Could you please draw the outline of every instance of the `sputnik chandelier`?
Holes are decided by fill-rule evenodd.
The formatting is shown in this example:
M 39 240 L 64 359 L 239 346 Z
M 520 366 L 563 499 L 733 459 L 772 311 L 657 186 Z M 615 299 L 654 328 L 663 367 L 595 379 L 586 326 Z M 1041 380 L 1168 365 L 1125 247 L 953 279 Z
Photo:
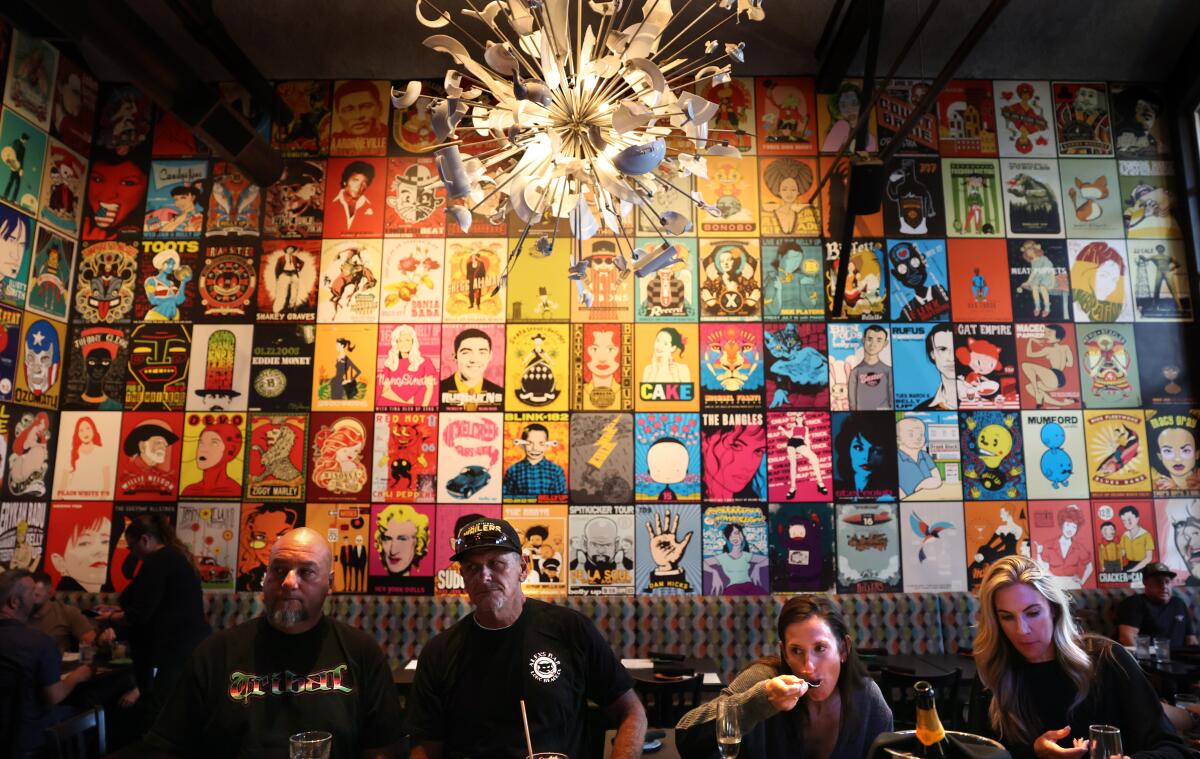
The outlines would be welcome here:
M 438 178 L 452 201 L 446 212 L 466 234 L 476 211 L 496 218 L 511 213 L 525 225 L 510 253 L 497 289 L 503 287 L 535 224 L 552 221 L 554 233 L 539 235 L 530 256 L 549 257 L 561 222 L 569 226 L 573 241 L 569 273 L 585 306 L 591 306 L 591 295 L 582 284 L 588 267 L 581 244 L 606 229 L 616 240 L 615 264 L 622 277 L 647 275 L 681 261 L 668 237 L 689 233 L 690 218 L 672 209 L 659 213 L 650 203 L 656 192 L 675 191 L 712 216 L 721 217 L 721 208 L 706 203 L 699 192 L 686 193 L 655 169 L 668 167 L 678 174 L 707 177 L 707 156 L 740 157 L 739 150 L 708 125 L 720 106 L 691 91 L 701 82 L 728 83 L 733 62 L 743 62 L 744 43 L 722 43 L 707 36 L 731 21 L 764 19 L 762 0 L 712 0 L 677 32 L 669 32 L 675 17 L 670 0 L 641 0 L 639 12 L 631 0 L 586 1 L 598 28 L 584 21 L 584 0 L 493 0 L 480 7 L 467 0 L 458 21 L 431 0 L 416 0 L 416 17 L 423 26 L 436 29 L 450 27 L 475 48 L 446 33 L 432 34 L 422 44 L 450 56 L 463 71 L 449 68 L 444 79 L 445 98 L 424 94 L 419 80 L 392 91 L 393 106 L 403 110 L 428 97 Z M 661 244 L 634 247 L 635 213 L 645 219 L 661 239 Z M 693 62 L 683 54 L 703 41 L 703 58 Z

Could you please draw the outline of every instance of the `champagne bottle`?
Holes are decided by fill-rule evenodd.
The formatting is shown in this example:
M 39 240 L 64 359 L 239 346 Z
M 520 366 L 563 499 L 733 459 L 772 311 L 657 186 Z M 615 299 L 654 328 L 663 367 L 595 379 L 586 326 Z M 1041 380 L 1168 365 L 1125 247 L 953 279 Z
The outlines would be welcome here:
M 916 710 L 916 726 L 915 733 L 918 740 L 924 748 L 924 757 L 945 757 L 949 755 L 949 748 L 946 734 L 937 712 L 933 687 L 928 681 L 919 681 L 914 685 Z

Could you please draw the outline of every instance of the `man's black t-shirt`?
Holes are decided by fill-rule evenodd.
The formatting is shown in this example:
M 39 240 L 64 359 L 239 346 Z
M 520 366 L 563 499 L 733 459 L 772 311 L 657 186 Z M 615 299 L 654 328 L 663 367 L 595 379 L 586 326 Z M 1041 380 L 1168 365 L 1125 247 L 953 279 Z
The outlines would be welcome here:
M 391 745 L 402 738 L 400 710 L 388 663 L 375 640 L 366 633 L 325 617 L 312 630 L 296 635 L 281 634 L 261 617 L 215 635 L 197 647 L 181 679 L 147 737 L 149 746 L 189 756 L 287 757 L 289 736 L 309 729 L 333 733 L 333 758 L 358 757 L 363 750 Z
M 1117 608 L 1117 624 L 1138 627 L 1138 634 L 1154 637 L 1170 637 L 1172 648 L 1184 646 L 1186 637 L 1194 634 L 1190 610 L 1180 597 L 1172 595 L 1166 604 L 1156 604 L 1143 593 L 1123 599 Z
M 0 682 L 6 690 L 18 688 L 15 676 L 19 673 L 20 688 L 13 692 L 6 693 L 6 697 L 16 700 L 15 713 L 17 720 L 14 734 L 3 736 L 4 747 L 15 752 L 22 752 L 41 747 L 44 741 L 44 729 L 55 722 L 53 710 L 44 703 L 41 693 L 42 689 L 52 686 L 60 680 L 61 654 L 53 640 L 48 635 L 14 619 L 0 620 Z
M 575 611 L 529 598 L 515 624 L 501 630 L 484 630 L 470 614 L 429 642 L 421 654 L 408 707 L 407 730 L 414 740 L 442 741 L 446 759 L 520 759 L 527 755 L 519 702 L 525 699 L 534 752 L 561 752 L 574 759 L 585 756 L 584 743 L 587 700 L 608 707 L 633 686 L 632 679 L 591 622 Z

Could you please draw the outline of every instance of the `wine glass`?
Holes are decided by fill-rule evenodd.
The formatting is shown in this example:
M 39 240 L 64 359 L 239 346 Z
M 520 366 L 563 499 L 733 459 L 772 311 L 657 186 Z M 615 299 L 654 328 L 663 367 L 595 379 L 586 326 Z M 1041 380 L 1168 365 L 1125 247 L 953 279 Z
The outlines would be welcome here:
M 741 739 L 740 716 L 740 706 L 730 698 L 723 698 L 718 701 L 717 708 L 716 733 L 719 750 L 722 759 L 734 759 L 739 751 Z
M 1121 736 L 1119 728 L 1108 725 L 1091 725 L 1089 729 L 1089 743 L 1090 759 L 1120 759 L 1123 755 Z

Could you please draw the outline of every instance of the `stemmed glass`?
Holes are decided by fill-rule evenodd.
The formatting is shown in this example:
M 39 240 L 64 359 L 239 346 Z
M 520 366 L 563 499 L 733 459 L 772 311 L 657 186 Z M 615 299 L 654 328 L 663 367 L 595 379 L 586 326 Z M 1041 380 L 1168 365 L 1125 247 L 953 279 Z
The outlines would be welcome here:
M 1123 755 L 1121 736 L 1119 728 L 1108 725 L 1091 725 L 1089 729 L 1089 743 L 1090 759 L 1120 759 Z
M 718 745 L 722 759 L 733 759 L 738 755 L 741 739 L 740 716 L 740 706 L 730 698 L 723 698 L 718 701 L 717 708 L 716 733 Z

